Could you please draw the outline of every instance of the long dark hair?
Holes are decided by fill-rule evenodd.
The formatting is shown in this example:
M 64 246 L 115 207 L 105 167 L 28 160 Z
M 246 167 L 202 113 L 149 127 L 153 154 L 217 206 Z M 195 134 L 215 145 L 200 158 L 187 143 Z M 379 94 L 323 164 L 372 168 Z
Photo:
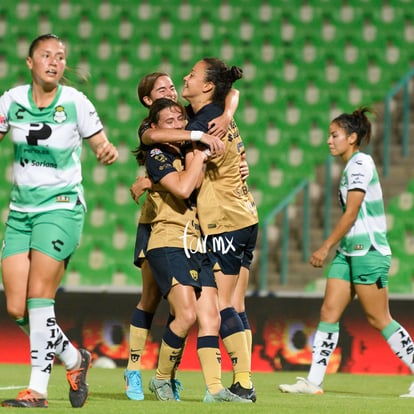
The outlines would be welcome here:
M 375 114 L 373 110 L 364 106 L 359 108 L 350 114 L 344 113 L 332 120 L 332 123 L 335 123 L 346 131 L 347 135 L 350 135 L 355 132 L 357 134 L 357 138 L 356 145 L 360 146 L 363 140 L 365 140 L 367 145 L 370 142 L 372 129 L 371 121 L 369 119 L 366 114 L 369 113 Z
M 235 81 L 243 77 L 243 70 L 239 67 L 235 66 L 229 67 L 221 60 L 217 58 L 207 57 L 201 60 L 206 63 L 207 67 L 205 71 L 206 74 L 205 79 L 207 82 L 211 82 L 216 86 L 213 94 L 212 101 L 217 104 L 224 105 L 225 99 Z
M 155 123 L 156 125 L 159 121 L 160 113 L 163 109 L 170 108 L 177 108 L 180 113 L 185 117 L 186 115 L 186 111 L 184 107 L 181 103 L 174 101 L 168 98 L 160 98 L 153 102 L 150 108 L 148 116 L 145 121 L 150 124 Z
M 150 108 L 148 115 L 143 122 L 147 125 L 151 125 L 153 123 L 157 124 L 159 121 L 161 111 L 166 108 L 176 108 L 182 113 L 185 118 L 186 114 L 186 111 L 184 106 L 180 103 L 172 100 L 168 98 L 160 98 L 153 102 Z M 149 147 L 142 143 L 132 151 L 132 153 L 136 159 L 139 165 L 145 165 L 145 154 Z

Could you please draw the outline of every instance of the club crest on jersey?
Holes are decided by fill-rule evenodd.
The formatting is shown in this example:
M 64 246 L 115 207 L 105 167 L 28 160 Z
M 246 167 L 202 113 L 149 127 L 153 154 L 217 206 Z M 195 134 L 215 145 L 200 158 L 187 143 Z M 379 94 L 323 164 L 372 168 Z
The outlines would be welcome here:
M 54 118 L 53 116 L 54 121 L 58 123 L 62 123 L 66 121 L 67 117 L 67 115 L 65 111 L 63 106 L 60 105 L 55 108 Z
M 190 270 L 190 274 L 193 280 L 196 280 L 194 281 L 198 280 L 198 272 L 195 270 Z

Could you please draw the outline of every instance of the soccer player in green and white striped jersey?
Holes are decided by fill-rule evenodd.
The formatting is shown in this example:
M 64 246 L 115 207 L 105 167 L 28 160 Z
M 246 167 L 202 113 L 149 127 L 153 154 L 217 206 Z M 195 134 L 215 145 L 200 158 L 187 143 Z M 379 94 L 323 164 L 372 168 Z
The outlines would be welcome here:
M 371 156 L 360 151 L 360 146 L 363 141 L 369 142 L 371 135 L 371 124 L 366 114 L 371 111 L 367 108 L 363 107 L 350 114 L 344 113 L 335 118 L 330 125 L 328 144 L 331 155 L 341 158 L 345 165 L 339 188 L 339 198 L 343 209 L 343 213 L 335 228 L 319 249 L 312 254 L 310 262 L 314 267 L 322 267 L 330 249 L 339 243 L 338 249 L 329 269 L 325 295 L 320 314 L 320 321 L 314 338 L 312 362 L 307 378 L 298 377 L 296 384 L 282 384 L 278 387 L 282 392 L 304 394 L 323 394 L 322 384 L 329 360 L 337 345 L 339 334 L 339 321 L 348 304 L 357 295 L 370 325 L 381 333 L 396 356 L 414 373 L 414 363 L 413 358 L 414 346 L 410 335 L 390 314 L 388 299 L 388 273 L 391 261 L 391 252 L 386 236 L 386 221 L 381 187 L 375 165 Z M 414 397 L 414 381 L 408 393 L 400 396 L 407 397 Z
M 91 357 L 87 350 L 75 348 L 58 325 L 54 312 L 55 294 L 63 275 L 66 264 L 78 245 L 84 221 L 85 202 L 81 183 L 82 179 L 80 161 L 82 144 L 84 140 L 90 145 L 100 163 L 110 165 L 119 157 L 116 148 L 108 141 L 94 106 L 83 94 L 72 87 L 61 85 L 66 65 L 66 47 L 56 35 L 46 34 L 38 37 L 31 43 L 26 63 L 32 77 L 31 84 L 18 86 L 6 91 L 0 98 L 0 142 L 8 135 L 14 146 L 13 175 L 9 214 L 2 249 L 2 275 L 7 303 L 7 311 L 30 337 L 31 374 L 28 389 L 21 391 L 16 398 L 3 401 L 1 406 L 31 408 L 48 406 L 47 397 L 48 384 L 55 356 L 63 362 L 67 370 L 67 377 L 70 387 L 69 396 L 72 407 L 83 407 L 88 395 L 86 376 Z

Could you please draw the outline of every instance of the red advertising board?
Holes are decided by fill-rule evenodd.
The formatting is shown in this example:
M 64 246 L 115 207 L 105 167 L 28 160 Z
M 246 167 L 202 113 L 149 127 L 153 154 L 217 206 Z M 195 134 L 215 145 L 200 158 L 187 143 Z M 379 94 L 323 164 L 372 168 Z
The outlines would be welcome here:
M 253 371 L 264 372 L 283 370 L 296 371 L 308 369 L 311 359 L 313 336 L 317 325 L 321 298 L 298 297 L 248 297 L 246 305 L 253 335 L 252 364 Z M 71 293 L 59 292 L 56 303 L 56 314 L 59 323 L 69 337 L 77 344 L 93 352 L 96 358 L 104 356 L 113 360 L 117 366 L 125 367 L 127 363 L 129 319 L 138 300 L 138 295 L 99 293 Z M 338 372 L 393 374 L 410 372 L 405 366 L 391 351 L 380 333 L 371 328 L 366 321 L 358 302 L 354 301 L 346 311 L 341 322 L 339 343 L 328 368 L 328 372 Z M 0 363 L 29 363 L 28 338 L 6 314 L 4 293 L 0 293 Z M 159 346 L 168 314 L 168 307 L 164 301 L 157 312 L 142 360 L 142 369 L 152 369 L 156 367 Z M 402 324 L 414 337 L 414 321 L 409 317 L 413 304 L 411 300 L 392 300 L 390 306 L 394 318 Z M 180 369 L 197 370 L 199 366 L 196 350 L 197 330 L 194 326 L 189 336 Z M 222 345 L 223 370 L 231 370 L 231 363 Z

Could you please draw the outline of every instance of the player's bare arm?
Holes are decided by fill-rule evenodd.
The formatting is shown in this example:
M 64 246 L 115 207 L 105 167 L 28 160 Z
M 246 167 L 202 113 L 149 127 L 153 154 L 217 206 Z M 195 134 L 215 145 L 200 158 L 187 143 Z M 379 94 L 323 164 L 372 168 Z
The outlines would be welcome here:
M 130 194 L 133 200 L 138 204 L 139 204 L 139 199 L 145 192 L 147 190 L 152 188 L 152 181 L 147 177 L 142 176 L 138 176 L 133 184 L 131 185 L 130 190 Z
M 361 191 L 349 191 L 347 197 L 346 209 L 332 232 L 319 249 L 313 253 L 310 259 L 310 263 L 315 267 L 322 267 L 325 260 L 329 253 L 330 249 L 340 241 L 348 232 L 356 221 L 361 205 L 365 196 L 365 192 Z
M 212 120 L 208 124 L 209 131 L 208 129 L 209 134 L 223 138 L 227 134 L 230 123 L 231 122 L 238 107 L 239 99 L 239 90 L 232 88 L 228 94 L 225 101 L 225 107 L 222 115 Z
M 104 131 L 103 130 L 87 140 L 88 143 L 96 155 L 97 160 L 101 163 L 105 165 L 109 165 L 113 163 L 117 160 L 118 156 L 118 152 L 116 148 L 113 144 L 109 142 Z
M 143 133 L 141 138 L 143 143 L 146 145 L 152 145 L 155 143 L 179 143 L 185 141 L 199 141 L 209 146 L 211 152 L 215 155 L 221 155 L 224 151 L 224 144 L 219 137 L 207 134 L 201 131 L 191 131 L 178 129 L 150 128 Z

